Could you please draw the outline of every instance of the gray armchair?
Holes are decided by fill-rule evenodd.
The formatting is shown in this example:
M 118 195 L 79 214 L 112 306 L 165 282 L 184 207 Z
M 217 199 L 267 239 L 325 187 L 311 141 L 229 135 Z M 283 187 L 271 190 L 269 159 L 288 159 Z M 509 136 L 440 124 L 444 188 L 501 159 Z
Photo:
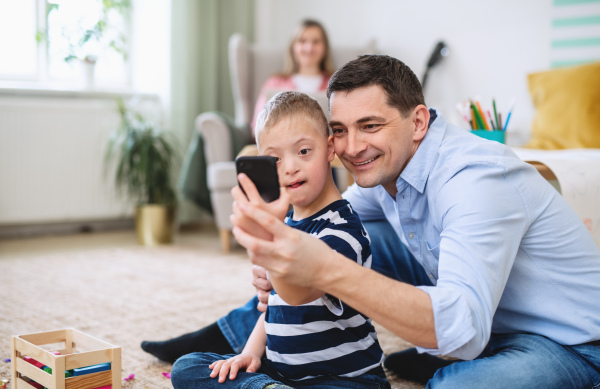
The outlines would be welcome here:
M 223 117 L 215 113 L 210 112 L 201 114 L 196 118 L 195 125 L 196 130 L 202 135 L 204 142 L 204 152 L 207 168 L 207 181 L 216 224 L 219 230 L 222 247 L 225 252 L 229 252 L 232 225 L 229 220 L 233 200 L 230 191 L 237 184 L 232 143 L 232 134 L 251 144 L 249 128 L 254 112 L 254 106 L 262 85 L 269 77 L 283 69 L 284 48 L 265 47 L 249 44 L 242 35 L 236 34 L 229 39 L 229 67 L 235 106 L 235 127 L 233 134 Z M 370 43 L 364 47 L 350 48 L 337 48 L 332 50 L 334 64 L 338 67 L 360 55 L 374 52 L 374 44 Z M 312 96 L 325 105 L 326 99 L 324 93 L 320 96 Z

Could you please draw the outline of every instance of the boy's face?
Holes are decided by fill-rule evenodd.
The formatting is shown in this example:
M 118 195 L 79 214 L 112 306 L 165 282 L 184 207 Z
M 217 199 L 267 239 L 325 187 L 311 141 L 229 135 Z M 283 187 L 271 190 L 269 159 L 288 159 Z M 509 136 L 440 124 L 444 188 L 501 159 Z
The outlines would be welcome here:
M 329 163 L 334 159 L 333 143 L 331 137 L 326 138 L 322 129 L 316 128 L 315 123 L 309 118 L 302 114 L 298 114 L 282 118 L 276 125 L 260 134 L 259 143 L 259 154 L 276 157 L 280 186 L 286 187 L 290 197 L 290 202 L 295 208 L 299 207 L 317 211 L 322 208 L 318 201 L 331 172 Z

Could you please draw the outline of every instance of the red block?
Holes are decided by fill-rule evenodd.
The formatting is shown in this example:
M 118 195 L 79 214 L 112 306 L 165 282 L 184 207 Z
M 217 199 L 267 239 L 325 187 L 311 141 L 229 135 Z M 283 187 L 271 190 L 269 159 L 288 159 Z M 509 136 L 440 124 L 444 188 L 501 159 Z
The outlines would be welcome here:
M 41 369 L 41 367 L 42 369 L 45 365 L 32 358 L 27 356 L 23 356 L 23 359 L 29 363 Z

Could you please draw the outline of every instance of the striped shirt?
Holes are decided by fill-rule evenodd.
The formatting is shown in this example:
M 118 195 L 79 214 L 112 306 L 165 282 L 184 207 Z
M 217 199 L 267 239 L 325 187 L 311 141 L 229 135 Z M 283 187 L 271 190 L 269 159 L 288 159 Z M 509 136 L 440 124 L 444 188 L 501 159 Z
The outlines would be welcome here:
M 295 307 L 286 304 L 273 289 L 270 295 L 265 320 L 265 328 L 267 335 L 266 358 L 272 362 L 276 370 L 284 377 L 290 380 L 299 380 L 328 375 L 351 377 L 356 377 L 380 366 L 383 355 L 371 320 L 333 296 L 326 295 L 312 302 Z M 312 216 L 299 221 L 291 220 L 292 211 L 286 216 L 285 223 L 315 236 L 327 243 L 331 248 L 363 266 L 371 268 L 370 239 L 359 218 L 345 199 L 334 202 Z

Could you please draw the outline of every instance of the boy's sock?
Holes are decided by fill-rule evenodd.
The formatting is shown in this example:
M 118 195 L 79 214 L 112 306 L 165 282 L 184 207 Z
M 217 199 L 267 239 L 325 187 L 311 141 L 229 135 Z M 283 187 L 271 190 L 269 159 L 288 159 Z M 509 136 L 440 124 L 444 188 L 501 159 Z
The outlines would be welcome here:
M 275 383 L 273 384 L 269 384 L 262 389 L 294 389 L 291 387 L 283 384 Z
M 216 322 L 197 331 L 164 341 L 142 341 L 141 348 L 148 353 L 153 355 L 161 360 L 169 363 L 173 363 L 180 357 L 187 354 L 195 352 L 211 352 L 219 354 L 232 354 L 234 351 L 224 336 Z
M 394 373 L 400 378 L 425 384 L 432 378 L 438 369 L 448 366 L 456 361 L 447 360 L 426 354 L 419 354 L 415 348 L 411 348 L 400 352 L 392 353 L 384 359 L 383 366 Z

